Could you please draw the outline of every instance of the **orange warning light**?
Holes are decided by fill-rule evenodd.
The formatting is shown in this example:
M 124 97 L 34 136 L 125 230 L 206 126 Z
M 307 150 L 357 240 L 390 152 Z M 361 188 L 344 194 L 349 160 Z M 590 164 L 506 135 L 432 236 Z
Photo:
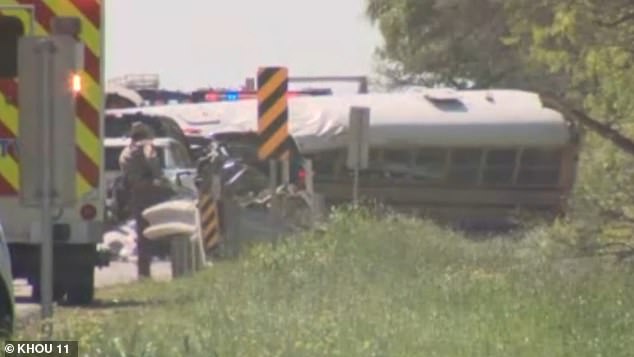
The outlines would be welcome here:
M 81 91 L 82 87 L 82 83 L 81 76 L 78 74 L 73 74 L 71 78 L 71 87 L 73 94 L 79 94 Z

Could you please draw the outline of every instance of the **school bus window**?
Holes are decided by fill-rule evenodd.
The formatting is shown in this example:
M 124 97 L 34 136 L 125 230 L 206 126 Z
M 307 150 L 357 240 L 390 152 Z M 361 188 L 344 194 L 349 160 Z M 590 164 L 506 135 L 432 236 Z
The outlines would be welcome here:
M 517 183 L 520 185 L 556 185 L 559 180 L 560 169 L 562 156 L 561 150 L 557 149 L 547 149 L 527 148 L 522 153 L 520 161 L 520 168 Z
M 335 166 L 334 167 L 333 177 L 337 178 L 345 175 L 347 169 L 349 171 L 347 167 L 347 150 L 340 149 L 335 152 L 334 157 L 331 166 Z
M 442 179 L 445 175 L 445 169 L 448 151 L 447 149 L 435 148 L 428 148 L 417 151 L 415 158 L 414 174 L 417 179 Z
M 512 183 L 516 160 L 517 150 L 513 149 L 492 149 L 487 151 L 485 168 L 484 168 L 482 180 L 483 184 L 488 185 L 499 185 L 510 184 Z
M 383 165 L 384 159 L 383 150 L 379 148 L 370 148 L 368 155 L 368 168 L 360 171 L 360 177 L 367 181 L 371 181 L 380 180 L 385 177 L 385 173 L 383 169 Z
M 390 178 L 407 178 L 411 176 L 413 167 L 413 151 L 406 149 L 402 149 L 398 150 L 385 150 L 381 169 L 388 174 Z
M 0 78 L 13 78 L 17 76 L 17 62 L 18 40 L 24 33 L 24 29 L 21 20 L 13 16 L 0 15 L 0 55 Z
M 521 158 L 521 167 L 558 167 L 561 162 L 561 150 L 557 149 L 546 149 L 528 148 L 523 151 Z
M 411 151 L 407 150 L 384 150 L 384 156 L 383 160 L 384 164 L 391 164 L 389 165 L 396 164 L 406 166 L 410 166 L 412 161 L 412 155 Z
M 368 155 L 369 166 L 373 166 L 380 165 L 383 159 L 382 150 L 374 148 L 370 148 Z
M 447 179 L 449 183 L 457 184 L 472 185 L 477 183 L 483 150 L 481 149 L 466 148 L 464 149 L 453 149 L 451 155 L 451 161 Z
M 321 178 L 326 178 L 333 177 L 335 171 L 334 168 L 337 160 L 338 150 L 331 150 L 327 152 L 321 153 L 313 158 L 313 167 L 316 174 Z
M 559 180 L 559 168 L 547 168 L 545 169 L 520 169 L 519 175 L 517 181 L 518 185 L 536 185 L 553 186 L 557 184 Z

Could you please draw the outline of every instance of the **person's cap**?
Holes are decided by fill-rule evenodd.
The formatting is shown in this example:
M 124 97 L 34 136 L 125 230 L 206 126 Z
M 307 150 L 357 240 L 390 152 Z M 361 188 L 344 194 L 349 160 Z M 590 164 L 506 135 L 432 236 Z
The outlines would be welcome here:
M 140 136 L 145 137 L 150 137 L 153 135 L 152 131 L 150 127 L 144 123 L 140 122 L 134 122 L 131 127 L 130 134 L 131 137 L 136 137 Z

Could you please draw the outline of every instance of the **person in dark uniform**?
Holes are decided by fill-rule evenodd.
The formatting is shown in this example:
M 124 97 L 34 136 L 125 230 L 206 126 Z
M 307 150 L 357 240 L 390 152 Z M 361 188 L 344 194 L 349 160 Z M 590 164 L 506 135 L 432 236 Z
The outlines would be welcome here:
M 150 277 L 150 266 L 153 255 L 162 253 L 168 245 L 166 241 L 151 241 L 144 237 L 143 232 L 148 225 L 142 214 L 145 209 L 167 200 L 174 193 L 165 185 L 160 160 L 157 151 L 152 142 L 153 136 L 152 130 L 144 124 L 137 122 L 132 125 L 131 134 L 131 142 L 122 152 L 119 158 L 119 163 L 126 186 L 130 195 L 129 203 L 131 212 L 136 222 L 138 260 L 137 265 L 139 277 Z

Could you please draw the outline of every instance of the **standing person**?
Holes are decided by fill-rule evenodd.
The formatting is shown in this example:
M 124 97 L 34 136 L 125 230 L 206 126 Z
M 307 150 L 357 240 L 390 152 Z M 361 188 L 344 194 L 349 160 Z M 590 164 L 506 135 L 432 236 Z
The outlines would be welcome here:
M 137 244 L 138 257 L 137 266 L 139 278 L 150 277 L 150 264 L 156 249 L 160 247 L 162 242 L 153 242 L 144 237 L 143 231 L 149 225 L 141 215 L 144 210 L 167 199 L 171 192 L 162 185 L 163 174 L 162 173 L 160 159 L 152 142 L 153 136 L 152 130 L 145 124 L 137 122 L 132 125 L 130 136 L 132 141 L 122 152 L 119 158 L 119 165 L 130 194 L 130 210 L 136 222 Z

